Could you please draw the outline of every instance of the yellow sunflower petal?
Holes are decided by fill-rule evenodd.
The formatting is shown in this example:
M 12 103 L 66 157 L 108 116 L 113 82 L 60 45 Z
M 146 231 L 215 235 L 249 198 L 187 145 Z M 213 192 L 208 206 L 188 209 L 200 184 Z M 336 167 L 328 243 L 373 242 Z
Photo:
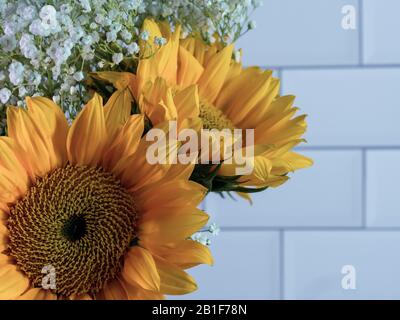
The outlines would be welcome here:
M 48 290 L 44 290 L 40 288 L 33 288 L 24 293 L 23 295 L 19 296 L 17 300 L 57 300 L 57 296 L 50 291 Z
M 21 272 L 18 271 L 16 266 L 11 264 L 6 265 L 0 268 L 0 300 L 9 300 L 14 299 L 18 297 L 22 294 L 28 289 L 30 284 L 28 278 L 24 276 Z
M 69 297 L 69 300 L 93 300 L 92 297 L 87 294 L 83 294 L 79 295 L 74 294 Z
M 8 239 L 8 230 L 4 224 L 2 223 L 4 222 L 0 222 L 0 253 L 7 249 Z
M 133 155 L 121 160 L 116 167 L 114 171 L 119 173 L 119 177 L 126 188 L 133 192 L 145 186 L 153 183 L 159 181 L 164 178 L 171 166 L 169 159 L 170 154 L 176 153 L 178 145 L 169 145 L 168 139 L 166 139 L 166 143 L 162 143 L 162 145 L 156 144 L 157 136 L 153 142 L 147 134 L 142 139 L 136 151 Z M 153 128 L 152 132 L 155 133 L 154 129 L 159 129 L 159 133 L 164 132 L 165 139 L 168 135 L 169 128 L 169 123 L 168 121 Z M 153 156 L 152 150 L 158 156 L 157 159 L 152 159 L 149 161 Z
M 169 174 L 164 178 L 169 181 L 162 183 L 156 183 L 137 190 L 135 194 L 138 207 L 143 211 L 149 211 L 158 207 L 184 207 L 188 205 L 197 206 L 204 198 L 207 192 L 207 189 L 198 183 L 185 179 L 181 180 L 177 180 Z M 147 219 L 147 215 L 143 215 L 143 219 Z M 170 190 L 174 190 L 174 192 L 170 192 Z
M 96 166 L 100 164 L 104 148 L 107 143 L 107 135 L 104 114 L 102 102 L 102 98 L 96 93 L 94 96 L 79 114 L 73 124 L 68 134 L 67 143 L 68 157 L 71 164 L 76 165 L 85 165 Z
M 153 257 L 151 253 L 145 249 L 137 246 L 135 246 L 129 250 L 125 258 L 124 264 L 124 268 L 122 272 L 123 278 L 128 282 L 133 285 L 141 287 L 143 289 L 153 291 L 159 291 L 160 287 L 160 277 L 157 270 Z
M 155 258 L 155 260 L 160 277 L 161 281 L 161 292 L 172 295 L 180 295 L 190 293 L 197 290 L 197 285 L 194 279 L 189 275 L 178 267 L 170 263 L 163 259 L 159 258 Z
M 136 77 L 134 74 L 126 72 L 119 72 L 106 71 L 102 72 L 98 72 L 92 73 L 90 75 L 95 78 L 100 80 L 104 80 L 111 83 L 118 90 L 123 90 L 127 88 L 133 89 L 132 88 L 136 81 Z
M 250 205 L 253 205 L 253 201 L 250 194 L 242 192 L 236 192 L 237 195 L 249 202 Z
M 287 152 L 287 153 L 278 158 L 273 160 L 273 166 L 272 173 L 276 175 L 280 175 L 285 174 L 289 172 L 293 172 L 300 169 L 309 167 L 313 165 L 313 161 L 309 158 L 294 152 Z
M 201 76 L 204 71 L 204 67 L 200 63 L 191 53 L 184 48 L 185 47 L 180 46 L 179 51 L 179 56 L 178 60 L 179 62 L 178 67 L 177 84 L 182 87 L 185 88 L 189 86 L 197 83 Z
M 221 89 L 224 83 L 226 77 L 228 73 L 231 61 L 233 49 L 233 45 L 229 45 L 220 52 L 213 56 L 210 60 L 206 66 L 204 71 L 201 77 L 198 82 L 199 88 L 199 94 L 209 102 L 213 103 Z
M 152 19 L 146 19 L 143 23 L 142 28 L 142 32 L 147 32 L 149 36 L 147 40 L 139 39 L 139 45 L 141 49 L 142 55 L 145 57 L 151 56 L 157 49 L 157 47 L 155 43 L 155 38 L 158 37 L 162 37 L 162 34 L 158 24 Z
M 111 141 L 114 141 L 115 136 L 118 131 L 127 121 L 130 115 L 133 99 L 132 95 L 128 89 L 116 91 L 109 99 L 104 107 L 104 116 L 108 135 Z
M 144 54 L 142 59 L 140 61 L 137 69 L 138 85 L 138 92 L 139 94 L 148 81 L 153 81 L 158 77 L 165 79 L 169 86 L 176 85 L 177 81 L 178 57 L 179 43 L 180 27 L 178 26 L 173 34 L 167 40 L 167 44 L 161 47 L 154 44 L 154 37 L 150 36 L 148 41 L 143 41 L 142 44 Z M 152 31 L 154 35 L 159 37 L 162 35 L 157 33 L 158 26 L 152 21 L 150 21 Z M 143 27 L 144 31 L 145 27 Z
M 205 55 L 208 48 L 207 47 L 204 43 L 203 40 L 195 38 L 196 37 L 188 37 L 185 39 L 181 40 L 181 46 L 194 56 L 199 63 L 204 66 L 205 64 Z
M 45 133 L 44 128 L 40 128 L 40 123 L 36 123 L 28 111 L 21 108 L 8 107 L 7 112 L 7 116 L 8 134 L 17 144 L 23 163 L 32 179 L 36 179 L 36 177 L 45 175 L 48 172 L 52 170 L 52 163 L 55 156 L 53 150 L 48 150 L 50 137 L 48 136 L 52 133 Z
M 173 97 L 172 88 L 168 87 L 166 81 L 162 78 L 158 77 L 153 83 L 149 82 L 143 91 L 143 94 L 140 101 L 140 106 L 142 111 L 150 120 L 153 125 L 157 125 L 165 121 L 173 120 L 177 118 L 177 111 Z
M 116 279 L 112 280 L 105 285 L 101 292 L 96 295 L 96 300 L 128 300 L 128 295 L 120 279 L 116 278 Z
M 9 209 L 8 205 L 3 202 L 0 202 L 0 223 L 6 221 L 9 216 Z
M 10 257 L 6 255 L 1 253 L 1 248 L 0 251 L 0 268 L 4 267 L 6 265 L 10 264 Z
M 187 206 L 183 208 L 177 208 L 163 207 L 155 209 L 148 213 L 145 213 L 149 216 L 145 220 L 140 223 L 139 237 L 144 246 L 154 244 L 167 244 L 175 242 L 179 242 L 186 239 L 202 228 L 203 226 L 207 224 L 209 217 L 206 213 L 194 207 L 192 208 Z
M 170 169 L 164 178 L 166 182 L 167 181 L 174 180 L 174 181 L 181 180 L 189 180 L 192 174 L 195 167 L 195 164 L 191 164 L 185 165 L 178 163 L 173 165 L 172 165 Z
M 28 111 L 33 120 L 36 124 L 41 136 L 45 138 L 46 145 L 51 161 L 51 169 L 53 169 L 64 165 L 67 161 L 67 157 L 66 142 L 69 126 L 65 116 L 61 109 L 52 101 L 46 98 L 40 97 L 35 97 L 29 98 L 29 96 L 26 100 Z
M 164 300 L 165 298 L 163 294 L 159 292 L 149 291 L 132 285 L 123 279 L 121 279 L 122 282 L 125 289 L 127 293 L 129 301 L 130 300 Z
M 177 92 L 174 97 L 174 100 L 178 115 L 178 119 L 183 119 L 194 118 L 199 117 L 200 111 L 200 105 L 198 92 L 198 88 L 196 85 L 192 85 L 183 90 Z
M 262 72 L 259 68 L 253 67 L 245 70 L 238 76 L 230 81 L 222 88 L 215 104 L 224 111 L 225 115 L 235 123 L 240 123 L 247 115 L 251 113 L 253 109 L 257 104 L 267 93 L 272 77 L 272 71 Z
M 121 174 L 121 172 L 116 172 L 115 167 L 119 165 L 117 164 L 135 153 L 140 142 L 144 129 L 144 115 L 131 115 L 123 127 L 119 131 L 111 145 L 108 149 L 104 156 L 103 166 L 111 172 L 115 172 L 117 176 Z
M 11 139 L 7 137 L 0 137 L 0 202 L 8 203 L 12 203 L 22 195 L 25 194 L 29 184 L 29 178 L 26 170 L 21 163 L 15 152 L 16 146 L 15 142 Z
M 151 250 L 160 257 L 177 266 L 184 269 L 190 268 L 196 266 L 200 264 L 204 264 L 213 265 L 213 259 L 210 251 L 208 247 L 201 244 L 195 241 L 191 240 L 185 240 L 177 244 L 166 246 L 154 246 Z

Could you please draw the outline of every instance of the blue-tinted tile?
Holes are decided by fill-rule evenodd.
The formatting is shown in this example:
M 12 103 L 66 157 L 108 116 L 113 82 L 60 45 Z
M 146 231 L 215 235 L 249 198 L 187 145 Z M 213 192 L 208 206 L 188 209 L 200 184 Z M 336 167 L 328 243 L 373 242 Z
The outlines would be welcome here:
M 310 145 L 329 146 L 368 146 L 375 145 L 379 146 L 400 145 L 400 128 L 398 121 L 400 114 L 400 106 L 398 100 L 398 93 L 400 89 L 400 68 L 366 69 L 312 70 L 298 70 L 282 71 L 282 90 L 283 94 L 293 94 L 297 96 L 296 105 L 301 108 L 301 111 L 309 115 L 308 119 L 309 129 L 307 136 Z
M 287 183 L 277 189 L 270 189 L 258 194 L 253 195 L 254 203 L 252 207 L 244 200 L 221 199 L 219 195 L 209 195 L 206 200 L 206 208 L 208 213 L 212 215 L 212 220 L 223 226 L 266 226 L 270 227 L 279 226 L 288 226 L 292 227 L 301 226 L 360 226 L 362 222 L 361 203 L 361 173 L 361 151 L 310 151 L 302 153 L 314 159 L 314 167 L 296 172 Z
M 357 0 L 332 0 L 328 1 L 312 0 L 264 0 L 264 6 L 256 11 L 253 17 L 257 24 L 257 28 L 248 33 L 239 40 L 238 46 L 244 49 L 244 64 L 249 65 L 275 66 L 310 65 L 357 64 L 359 59 L 358 46 L 358 30 L 343 30 L 341 23 L 343 17 L 342 10 L 343 6 L 352 5 L 357 10 Z
M 211 247 L 215 262 L 213 267 L 205 266 L 197 267 L 189 271 L 195 278 L 199 287 L 198 291 L 188 295 L 177 297 L 169 297 L 173 299 L 278 299 L 280 294 L 280 278 L 279 233 L 275 232 L 242 232 L 222 231 L 219 236 L 215 238 Z
M 400 20 L 398 17 L 400 10 L 400 1 L 396 0 L 363 0 L 363 29 L 364 61 L 366 63 L 377 64 L 383 64 L 400 63 L 400 43 L 398 40 L 398 35 L 400 32 Z
M 326 231 L 324 232 L 289 232 L 285 233 L 284 264 L 285 285 L 284 290 L 286 299 L 400 299 L 400 286 L 396 285 L 400 282 L 400 257 L 398 253 L 398 244 L 400 240 L 400 232 L 381 232 L 365 231 L 343 232 Z M 345 288 L 352 283 L 350 277 L 355 281 L 355 289 L 345 289 L 341 286 L 344 278 Z M 343 266 L 351 266 L 355 269 L 343 270 L 346 274 L 341 274 Z
M 369 151 L 367 159 L 367 222 L 368 226 L 379 226 L 396 227 L 400 226 L 400 207 L 398 183 L 400 180 L 400 173 L 397 169 L 397 167 L 400 162 L 400 150 L 389 150 L 385 151 Z

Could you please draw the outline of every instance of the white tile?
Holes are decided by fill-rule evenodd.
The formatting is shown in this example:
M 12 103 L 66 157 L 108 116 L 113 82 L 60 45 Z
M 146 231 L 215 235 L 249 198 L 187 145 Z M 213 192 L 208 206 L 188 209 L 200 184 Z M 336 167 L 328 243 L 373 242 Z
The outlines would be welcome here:
M 352 5 L 358 11 L 357 0 L 331 0 L 327 1 L 315 0 L 264 0 L 264 5 L 255 11 L 253 18 L 257 24 L 257 28 L 244 35 L 238 42 L 238 47 L 244 48 L 244 64 L 249 65 L 275 66 L 312 65 L 329 65 L 338 64 L 342 65 L 355 64 L 359 62 L 358 43 L 358 30 L 344 30 L 341 25 L 343 17 L 342 10 L 343 6 Z
M 317 232 L 286 232 L 284 242 L 284 271 L 285 281 L 284 290 L 286 299 L 400 299 L 400 258 L 398 247 L 400 240 L 400 232 L 351 231 L 353 232 L 333 231 Z M 342 274 L 342 268 L 347 265 L 354 266 L 355 276 L 355 289 L 343 289 L 342 281 L 345 276 L 349 279 L 352 274 Z
M 252 207 L 245 200 L 239 199 L 235 201 L 229 198 L 223 199 L 218 195 L 209 195 L 206 199 L 206 208 L 212 219 L 223 226 L 237 227 L 250 226 L 281 226 L 285 227 L 308 226 L 360 226 L 362 221 L 361 206 L 361 189 L 362 160 L 360 151 L 309 151 L 301 153 L 312 158 L 315 163 L 313 167 L 297 171 L 287 183 L 276 189 L 269 189 L 263 192 L 253 195 L 254 203 Z
M 183 296 L 169 297 L 171 299 L 278 299 L 280 294 L 280 267 L 279 232 L 243 232 L 223 231 L 215 238 L 211 247 L 215 262 L 213 267 L 203 266 L 197 267 L 189 271 L 195 278 L 199 287 L 198 291 L 188 295 Z
M 363 0 L 363 26 L 364 62 L 374 64 L 383 64 L 400 63 L 400 41 L 397 39 L 400 32 L 400 20 L 398 16 L 400 11 L 400 1 L 396 0 Z
M 369 151 L 367 155 L 367 222 L 368 226 L 389 227 L 396 227 L 400 226 L 400 211 L 399 190 L 400 172 L 397 168 L 400 162 L 400 150 L 379 150 L 375 151 Z
M 309 115 L 308 119 L 309 129 L 306 136 L 310 145 L 327 146 L 383 146 L 400 145 L 400 127 L 398 121 L 400 114 L 400 103 L 397 95 L 400 90 L 400 68 L 372 68 L 370 69 L 309 70 L 291 70 L 282 72 L 283 83 L 282 90 L 283 94 L 293 94 L 297 96 L 296 105 L 301 108 L 302 112 Z

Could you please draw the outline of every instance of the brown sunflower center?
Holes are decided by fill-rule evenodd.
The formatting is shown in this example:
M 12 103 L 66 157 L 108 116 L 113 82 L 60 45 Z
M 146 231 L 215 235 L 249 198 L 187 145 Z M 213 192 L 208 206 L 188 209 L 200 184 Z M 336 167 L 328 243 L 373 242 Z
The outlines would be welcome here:
M 222 131 L 224 129 L 234 129 L 235 127 L 231 120 L 220 110 L 213 105 L 205 101 L 201 101 L 200 106 L 200 117 L 203 123 L 203 128 L 208 130 L 215 129 Z
M 135 225 L 137 217 L 137 211 L 131 194 L 121 186 L 120 182 L 111 174 L 97 168 L 67 165 L 66 167 L 57 169 L 40 179 L 11 210 L 8 225 L 10 240 L 8 254 L 14 258 L 21 269 L 29 278 L 35 286 L 41 287 L 44 275 L 43 268 L 54 267 L 56 282 L 54 292 L 61 296 L 86 293 L 95 294 L 103 288 L 106 282 L 114 278 L 121 271 L 124 255 L 131 242 L 135 237 Z

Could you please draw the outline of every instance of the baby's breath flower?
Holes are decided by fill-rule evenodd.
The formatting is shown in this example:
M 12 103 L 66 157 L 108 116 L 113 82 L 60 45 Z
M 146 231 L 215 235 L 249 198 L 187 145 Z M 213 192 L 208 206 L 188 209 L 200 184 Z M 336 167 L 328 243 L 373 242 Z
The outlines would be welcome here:
M 122 53 L 115 53 L 114 55 L 113 53 L 112 60 L 116 65 L 117 65 L 121 63 L 124 57 Z
M 25 69 L 23 64 L 17 61 L 13 61 L 9 66 L 8 70 L 9 72 L 9 78 L 11 83 L 15 85 L 18 85 L 22 83 L 24 76 L 24 71 Z
M 218 236 L 219 235 L 220 229 L 216 223 L 212 223 L 209 227 L 209 229 L 208 229 L 210 233 L 214 236 Z
M 256 22 L 253 20 L 251 20 L 248 24 L 248 29 L 251 30 L 255 29 L 256 27 Z
M 127 46 L 127 50 L 128 54 L 135 54 L 139 52 L 139 47 L 137 43 L 135 42 L 131 43 L 131 44 Z
M 73 77 L 76 81 L 80 82 L 81 81 L 84 79 L 84 75 L 82 71 L 77 71 L 79 72 L 74 73 Z
M 10 98 L 11 96 L 11 91 L 7 88 L 2 88 L 0 91 L 0 101 L 1 103 L 6 104 Z
M 154 40 L 155 44 L 161 46 L 165 45 L 167 42 L 167 40 L 165 38 L 161 37 L 155 37 Z
M 146 41 L 148 40 L 150 35 L 149 31 L 145 30 L 140 34 L 140 39 Z
M 0 135 L 4 133 L 5 115 L 5 103 L 24 106 L 24 97 L 30 95 L 42 95 L 52 98 L 60 104 L 72 120 L 85 102 L 88 95 L 83 86 L 83 78 L 88 72 L 113 70 L 121 71 L 121 61 L 126 61 L 123 66 L 134 72 L 134 64 L 126 65 L 140 55 L 139 40 L 149 40 L 151 35 L 149 31 L 140 32 L 143 21 L 151 16 L 156 20 L 161 19 L 168 22 L 173 26 L 177 23 L 181 23 L 184 37 L 192 34 L 202 36 L 205 41 L 212 42 L 217 40 L 226 43 L 236 40 L 241 34 L 255 26 L 249 19 L 250 11 L 259 5 L 261 1 L 255 0 L 159 0 L 62 0 L 0 0 Z M 154 41 L 157 46 L 166 45 L 166 38 L 155 37 Z

